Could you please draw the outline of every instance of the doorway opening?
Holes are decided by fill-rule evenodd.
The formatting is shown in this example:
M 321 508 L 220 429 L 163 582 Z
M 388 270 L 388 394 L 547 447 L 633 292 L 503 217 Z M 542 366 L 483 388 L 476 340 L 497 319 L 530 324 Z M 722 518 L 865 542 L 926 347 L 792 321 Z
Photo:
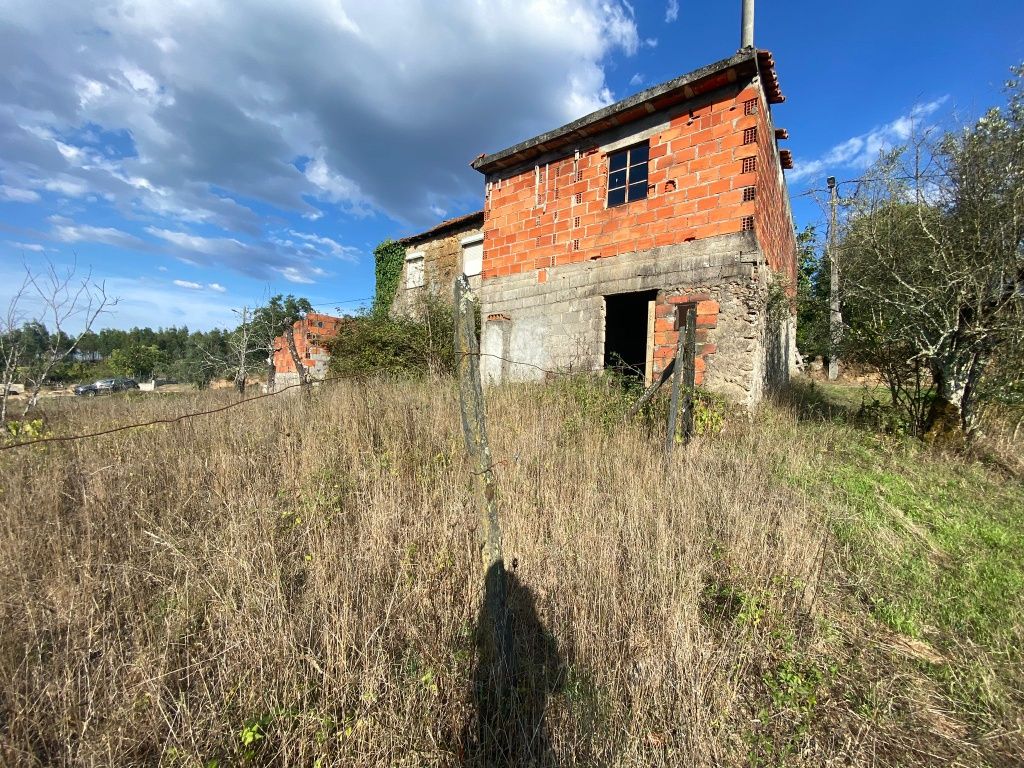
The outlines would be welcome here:
M 605 327 L 604 364 L 605 370 L 614 370 L 624 375 L 633 376 L 649 384 L 652 379 L 655 306 L 657 291 L 640 292 L 610 295 L 605 297 Z

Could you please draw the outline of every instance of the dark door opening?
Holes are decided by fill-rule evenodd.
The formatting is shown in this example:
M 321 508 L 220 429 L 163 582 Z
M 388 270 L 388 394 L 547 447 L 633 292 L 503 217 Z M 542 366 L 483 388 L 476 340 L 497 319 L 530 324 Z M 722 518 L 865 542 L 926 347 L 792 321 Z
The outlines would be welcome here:
M 658 291 L 640 292 L 605 296 L 605 333 L 604 368 L 650 381 L 653 345 L 654 304 Z

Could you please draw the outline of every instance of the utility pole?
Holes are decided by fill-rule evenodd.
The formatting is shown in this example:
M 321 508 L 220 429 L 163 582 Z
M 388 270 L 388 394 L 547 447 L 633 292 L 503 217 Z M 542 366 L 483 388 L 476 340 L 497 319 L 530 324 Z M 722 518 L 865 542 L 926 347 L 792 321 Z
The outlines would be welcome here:
M 836 246 L 837 228 L 838 191 L 835 177 L 831 176 L 826 179 L 830 195 L 830 220 L 827 240 L 828 256 L 830 267 L 830 306 L 828 379 L 833 382 L 837 379 L 839 372 L 838 349 L 842 328 L 842 318 L 840 300 L 840 273 Z

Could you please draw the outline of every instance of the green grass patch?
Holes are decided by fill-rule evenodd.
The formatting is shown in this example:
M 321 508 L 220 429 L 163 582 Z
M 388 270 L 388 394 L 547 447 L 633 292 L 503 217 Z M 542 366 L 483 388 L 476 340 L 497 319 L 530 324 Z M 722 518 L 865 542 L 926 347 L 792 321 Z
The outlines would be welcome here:
M 1024 492 L 1024 483 L 966 459 L 939 456 L 912 438 L 878 435 L 836 419 L 818 465 L 806 468 L 791 481 L 826 504 L 840 564 L 850 586 L 875 619 L 896 633 L 928 642 L 945 661 L 921 664 L 923 671 L 942 688 L 961 711 L 972 715 L 1010 713 L 1024 685 L 1020 671 L 1024 638 Z M 804 422 L 796 429 L 822 435 L 822 426 Z

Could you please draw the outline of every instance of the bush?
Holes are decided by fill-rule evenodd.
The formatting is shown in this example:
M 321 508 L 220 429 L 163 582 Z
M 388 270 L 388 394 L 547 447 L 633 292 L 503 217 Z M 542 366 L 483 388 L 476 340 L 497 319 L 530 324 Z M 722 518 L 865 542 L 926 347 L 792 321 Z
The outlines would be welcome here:
M 415 376 L 429 373 L 437 375 L 452 375 L 456 368 L 453 309 L 451 305 L 435 298 L 423 300 L 417 319 L 371 312 L 356 318 L 346 325 L 344 329 L 329 345 L 331 355 L 330 370 L 333 375 L 363 378 L 375 375 L 400 376 Z

